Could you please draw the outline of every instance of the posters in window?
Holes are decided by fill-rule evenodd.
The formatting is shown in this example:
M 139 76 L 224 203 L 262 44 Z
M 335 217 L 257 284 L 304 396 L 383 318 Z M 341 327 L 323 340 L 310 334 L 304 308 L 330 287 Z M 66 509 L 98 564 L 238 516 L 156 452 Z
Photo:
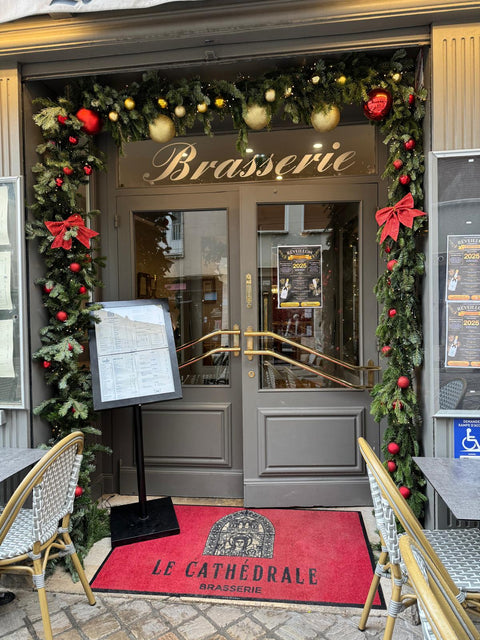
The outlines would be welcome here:
M 322 245 L 310 246 L 277 246 L 278 299 L 278 308 L 321 308 L 323 303 L 322 278 Z

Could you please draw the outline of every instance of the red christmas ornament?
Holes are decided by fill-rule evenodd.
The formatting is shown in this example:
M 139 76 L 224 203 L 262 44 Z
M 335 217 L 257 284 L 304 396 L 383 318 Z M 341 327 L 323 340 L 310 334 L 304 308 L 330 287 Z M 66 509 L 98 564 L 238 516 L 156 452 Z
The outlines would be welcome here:
M 400 159 L 395 159 L 392 164 L 393 164 L 393 166 L 396 170 L 400 170 L 403 166 L 403 161 Z
M 59 177 L 55 178 L 56 187 L 61 187 L 63 184 L 63 178 Z
M 411 138 L 404 143 L 404 148 L 408 151 L 410 151 L 414 149 L 416 144 L 416 141 L 412 138 Z
M 85 164 L 83 168 L 85 175 L 89 176 L 92 174 L 93 170 L 90 164 Z
M 395 400 L 392 404 L 393 409 L 396 409 L 397 405 L 400 410 L 403 410 L 403 404 L 402 402 L 398 402 Z
M 98 113 L 90 109 L 82 108 L 76 113 L 76 117 L 83 123 L 82 130 L 86 133 L 90 135 L 94 135 L 99 134 L 102 128 L 103 124 L 102 119 Z
M 391 286 L 391 280 L 389 279 L 387 279 L 387 286 Z
M 397 468 L 397 467 L 396 463 L 392 460 L 391 460 L 387 462 L 387 468 L 390 473 L 393 473 Z
M 397 260 L 393 259 L 387 262 L 387 267 L 388 271 L 393 271 L 397 263 Z
M 86 254 L 85 257 L 85 262 L 89 263 L 93 260 L 92 259 L 90 254 Z
M 75 489 L 75 497 L 80 497 L 83 493 L 84 492 L 83 488 L 78 485 L 77 485 Z
M 68 344 L 68 350 L 71 351 L 73 350 L 73 346 L 69 343 Z
M 402 174 L 399 178 L 399 182 L 404 186 L 408 185 L 410 183 L 411 179 L 407 174 Z
M 43 365 L 44 369 L 48 369 L 51 365 L 51 363 L 52 362 L 44 360 L 46 361 L 43 361 Z
M 73 169 L 71 167 L 65 166 L 63 169 L 63 173 L 68 176 L 72 175 L 73 173 Z
M 57 120 L 60 124 L 64 125 L 68 117 L 60 114 L 57 116 Z
M 380 88 L 374 88 L 368 94 L 368 100 L 364 105 L 363 109 L 366 117 L 371 120 L 378 121 L 386 117 L 390 110 L 392 105 L 392 97 L 388 90 Z
M 409 106 L 412 106 L 415 102 L 415 98 L 414 94 L 409 94 L 408 98 L 408 102 Z
M 387 254 L 391 253 L 391 247 L 387 245 L 384 249 Z
M 72 272 L 77 273 L 81 270 L 81 265 L 78 263 L 74 262 L 69 265 L 69 268 Z
M 384 345 L 381 350 L 383 355 L 386 357 L 388 357 L 390 356 L 392 351 L 392 347 L 389 345 Z
M 395 317 L 397 313 L 396 309 L 392 308 L 393 309 L 389 309 L 388 314 L 389 317 L 391 318 Z
M 410 385 L 410 381 L 408 377 L 406 376 L 400 376 L 397 381 L 397 386 L 402 389 L 407 389 Z
M 58 311 L 56 315 L 57 320 L 61 322 L 65 322 L 67 320 L 68 316 L 68 314 L 64 311 Z
M 69 136 L 68 140 L 70 144 L 75 145 L 78 143 L 78 138 L 75 136 Z
M 85 295 L 83 294 L 87 293 L 87 291 L 86 287 L 83 285 L 82 284 L 79 288 L 79 292 L 81 295 Z
M 399 445 L 398 444 L 394 442 L 390 442 L 387 447 L 388 452 L 393 455 L 397 455 L 399 453 L 400 449 Z
M 398 488 L 402 496 L 406 499 L 407 499 L 410 497 L 411 493 L 410 489 L 408 487 L 402 486 Z
M 44 293 L 48 294 L 52 291 L 52 287 L 47 287 L 45 284 L 43 288 Z

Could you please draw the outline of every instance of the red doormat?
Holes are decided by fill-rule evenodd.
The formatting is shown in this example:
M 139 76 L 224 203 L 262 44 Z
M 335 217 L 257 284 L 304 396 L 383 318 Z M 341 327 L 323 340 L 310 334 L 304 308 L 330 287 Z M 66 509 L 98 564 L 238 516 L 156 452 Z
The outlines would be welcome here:
M 360 512 L 348 511 L 260 509 L 250 510 L 220 507 L 182 506 L 176 505 L 175 510 L 181 534 L 117 547 L 112 550 L 92 580 L 92 587 L 94 591 L 186 596 L 298 603 L 324 604 L 359 607 L 364 605 L 373 574 L 373 560 Z M 374 600 L 374 608 L 385 608 L 382 594 Z

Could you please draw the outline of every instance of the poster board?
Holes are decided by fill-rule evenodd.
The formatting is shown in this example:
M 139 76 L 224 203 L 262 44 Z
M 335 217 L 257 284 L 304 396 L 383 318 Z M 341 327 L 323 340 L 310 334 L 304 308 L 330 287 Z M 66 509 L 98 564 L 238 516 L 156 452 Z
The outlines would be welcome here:
M 322 277 L 322 245 L 309 246 L 277 246 L 278 299 L 278 308 L 321 308 L 323 304 Z
M 92 315 L 100 319 L 89 332 L 93 398 L 94 409 L 98 410 L 129 406 L 181 398 L 181 386 L 171 320 L 167 300 L 163 299 L 142 300 L 103 302 L 101 310 L 92 311 Z

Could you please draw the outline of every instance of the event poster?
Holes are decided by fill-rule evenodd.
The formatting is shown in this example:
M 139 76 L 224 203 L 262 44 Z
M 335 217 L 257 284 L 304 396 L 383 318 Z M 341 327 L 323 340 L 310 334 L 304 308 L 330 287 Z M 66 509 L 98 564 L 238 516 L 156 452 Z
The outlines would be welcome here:
M 322 308 L 322 245 L 314 246 L 277 246 L 278 298 L 278 308 Z
M 446 316 L 447 332 L 445 363 L 446 367 L 480 368 L 480 235 L 448 235 L 447 240 L 447 267 L 446 290 L 447 312 Z

